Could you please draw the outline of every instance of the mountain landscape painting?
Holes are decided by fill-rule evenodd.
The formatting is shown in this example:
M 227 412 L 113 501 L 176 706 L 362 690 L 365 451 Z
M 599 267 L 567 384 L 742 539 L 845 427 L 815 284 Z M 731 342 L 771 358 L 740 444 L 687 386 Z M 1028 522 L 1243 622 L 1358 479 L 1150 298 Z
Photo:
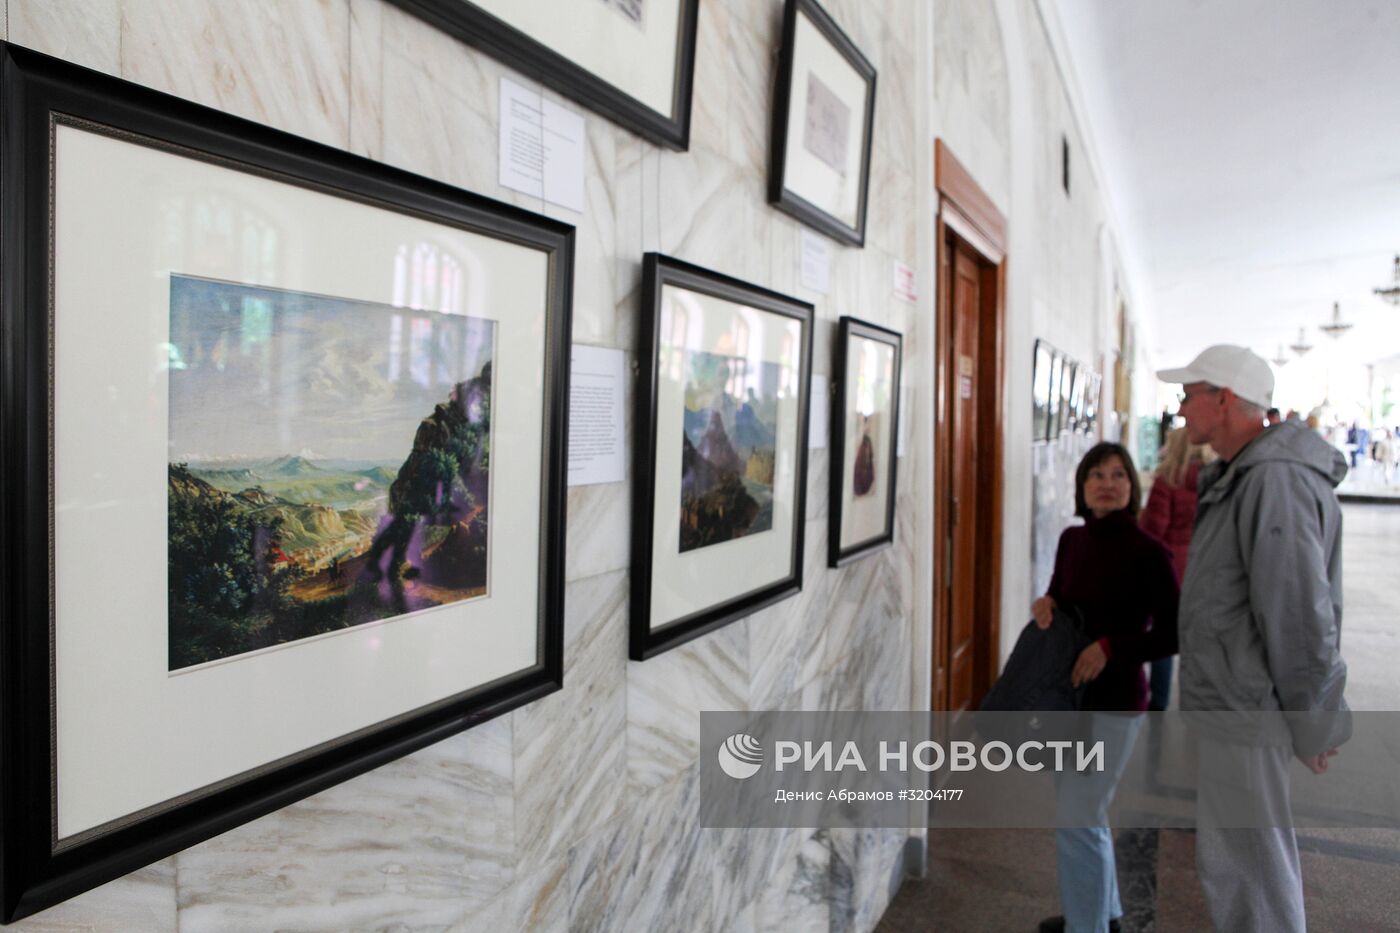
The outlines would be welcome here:
M 680 547 L 681 553 L 770 530 L 773 522 L 773 492 L 778 426 L 778 389 L 781 369 L 777 363 L 759 363 L 712 353 L 687 353 L 682 461 Z
M 169 364 L 168 571 L 168 660 L 172 671 L 487 594 L 489 571 L 490 452 L 495 324 L 490 320 L 185 276 L 171 276 Z

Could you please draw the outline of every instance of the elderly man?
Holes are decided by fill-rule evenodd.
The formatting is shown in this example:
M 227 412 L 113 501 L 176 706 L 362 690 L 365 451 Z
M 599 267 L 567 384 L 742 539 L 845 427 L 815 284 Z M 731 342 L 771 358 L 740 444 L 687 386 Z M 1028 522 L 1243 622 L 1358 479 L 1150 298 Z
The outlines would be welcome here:
M 1197 868 L 1214 923 L 1221 931 L 1304 931 L 1301 867 L 1288 804 L 1290 759 L 1295 755 L 1314 773 L 1321 774 L 1351 729 L 1343 692 L 1347 669 L 1339 654 L 1341 611 L 1341 516 L 1334 489 L 1348 471 L 1342 454 L 1300 423 L 1286 422 L 1265 429 L 1264 413 L 1272 405 L 1273 373 L 1263 358 L 1242 347 L 1219 345 L 1207 348 L 1186 367 L 1158 372 L 1163 381 L 1184 384 L 1180 408 L 1191 443 L 1210 443 L 1221 459 L 1201 470 L 1197 515 L 1180 599 L 1180 703 L 1182 711 L 1211 711 L 1195 717 L 1200 745 L 1197 820 Z

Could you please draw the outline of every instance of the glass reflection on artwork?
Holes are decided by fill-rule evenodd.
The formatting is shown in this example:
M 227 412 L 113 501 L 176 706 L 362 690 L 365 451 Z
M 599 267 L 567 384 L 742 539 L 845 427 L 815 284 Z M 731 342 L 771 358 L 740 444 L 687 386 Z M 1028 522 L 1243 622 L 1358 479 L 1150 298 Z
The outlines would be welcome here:
M 488 587 L 492 365 L 496 325 L 490 320 L 176 275 L 171 277 L 168 518 L 169 668 L 174 670 L 484 595 Z
M 684 552 L 772 529 L 780 365 L 705 352 L 685 353 L 685 396 L 682 453 L 680 552 Z

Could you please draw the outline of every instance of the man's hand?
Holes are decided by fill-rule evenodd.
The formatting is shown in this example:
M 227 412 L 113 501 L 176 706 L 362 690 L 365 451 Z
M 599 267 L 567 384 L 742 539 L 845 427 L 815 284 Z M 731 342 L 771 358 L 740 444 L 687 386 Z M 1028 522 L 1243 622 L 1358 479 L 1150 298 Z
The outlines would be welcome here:
M 1034 620 L 1039 628 L 1043 630 L 1048 628 L 1051 624 L 1053 619 L 1053 612 L 1057 605 L 1053 597 L 1046 595 L 1035 600 L 1032 604 L 1031 610 Z
M 1077 687 L 1094 679 L 1101 673 L 1107 662 L 1107 657 L 1098 642 L 1094 642 L 1082 651 L 1072 671 L 1072 686 Z
M 1338 748 L 1332 748 L 1327 751 L 1316 755 L 1304 756 L 1298 755 L 1299 760 L 1311 771 L 1315 774 L 1323 774 L 1328 770 L 1330 758 L 1338 754 Z

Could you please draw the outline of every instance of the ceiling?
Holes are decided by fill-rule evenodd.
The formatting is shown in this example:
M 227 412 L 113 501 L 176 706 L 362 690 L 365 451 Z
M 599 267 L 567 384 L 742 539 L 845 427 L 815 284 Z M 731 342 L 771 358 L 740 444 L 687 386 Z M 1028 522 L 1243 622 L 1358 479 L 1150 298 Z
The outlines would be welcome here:
M 1391 280 L 1393 255 L 1400 251 L 1400 4 L 1391 0 L 1172 0 L 1164 2 L 1109 0 L 1042 0 L 1044 12 L 1058 21 L 1068 61 L 1118 219 L 1136 303 L 1153 319 L 1151 354 L 1157 365 L 1180 365 L 1209 343 L 1240 343 L 1272 358 L 1305 327 L 1310 344 L 1329 341 L 1316 327 L 1330 318 L 1333 301 L 1356 326 L 1332 349 L 1358 364 L 1400 352 L 1400 309 L 1381 302 L 1371 290 Z

